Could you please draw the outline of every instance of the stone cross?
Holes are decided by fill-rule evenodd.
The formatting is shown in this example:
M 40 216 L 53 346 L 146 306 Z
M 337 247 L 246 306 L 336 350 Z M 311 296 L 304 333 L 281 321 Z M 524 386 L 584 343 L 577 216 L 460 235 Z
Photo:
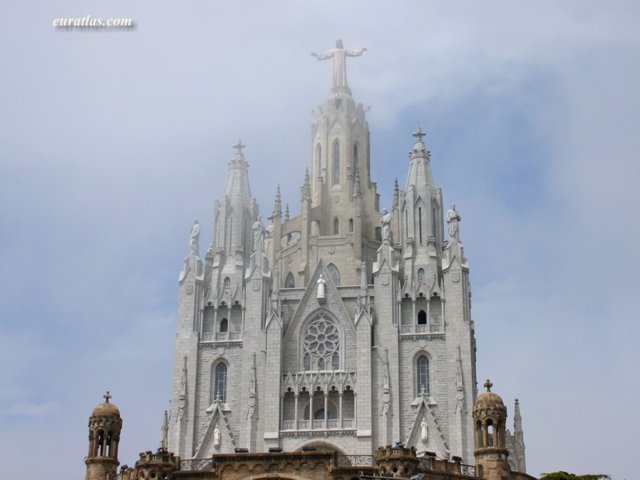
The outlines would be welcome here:
M 247 147 L 244 145 L 240 139 L 239 139 L 238 143 L 233 146 L 234 149 L 236 149 L 237 153 L 242 154 L 242 150 Z
M 109 391 L 105 391 L 107 392 L 103 395 L 104 400 L 105 398 L 105 403 L 109 403 L 109 401 L 112 397 L 112 396 Z
M 423 137 L 426 135 L 426 132 L 419 126 L 415 133 L 412 134 L 412 136 L 416 137 L 418 142 L 422 142 Z
M 489 379 L 487 379 L 484 385 L 484 386 L 487 390 L 487 392 L 491 392 L 491 388 L 493 385 Z

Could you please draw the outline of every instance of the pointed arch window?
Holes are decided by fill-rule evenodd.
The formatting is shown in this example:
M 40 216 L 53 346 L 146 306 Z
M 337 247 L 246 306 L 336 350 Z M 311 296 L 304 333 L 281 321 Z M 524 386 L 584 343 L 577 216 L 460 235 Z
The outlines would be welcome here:
M 331 277 L 333 284 L 339 287 L 341 278 L 339 269 L 335 266 L 336 265 L 332 263 L 327 266 L 327 269 Z
M 321 175 L 321 146 L 319 142 L 316 147 L 316 177 L 320 177 Z
M 335 139 L 332 146 L 332 184 L 336 185 L 340 184 L 340 147 L 339 140 Z
M 224 333 L 228 332 L 228 327 L 229 329 L 228 323 L 228 319 L 226 318 L 222 318 L 219 325 L 219 332 Z
M 213 368 L 212 384 L 211 393 L 211 403 L 217 400 L 221 402 L 226 403 L 227 388 L 227 365 L 222 362 L 216 364 Z
M 419 268 L 417 274 L 417 280 L 419 281 L 423 281 L 424 279 L 425 271 L 423 268 Z
M 350 218 L 348 223 L 349 225 L 349 233 L 353 233 L 354 229 L 354 223 L 353 218 Z
M 353 148 L 352 168 L 351 174 L 354 175 L 357 168 L 358 156 L 358 147 L 357 143 L 354 143 Z
M 333 234 L 336 235 L 340 233 L 339 223 L 339 219 L 336 217 L 333 222 Z
M 231 281 L 229 277 L 225 277 L 223 283 L 223 287 L 226 289 L 230 288 L 230 283 Z
M 429 360 L 427 356 L 423 354 L 418 357 L 416 363 L 416 396 L 421 394 L 425 395 L 429 395 L 430 391 L 429 366 Z
M 295 280 L 293 275 L 290 271 L 285 279 L 285 283 L 284 288 L 295 288 Z

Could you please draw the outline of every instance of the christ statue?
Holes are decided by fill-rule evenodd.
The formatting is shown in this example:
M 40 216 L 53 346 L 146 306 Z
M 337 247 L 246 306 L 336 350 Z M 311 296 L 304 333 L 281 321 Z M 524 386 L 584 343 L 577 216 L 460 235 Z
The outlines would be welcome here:
M 366 48 L 360 49 L 345 49 L 341 40 L 339 38 L 336 42 L 336 47 L 329 50 L 323 53 L 311 53 L 319 60 L 334 59 L 333 70 L 333 89 L 348 89 L 346 70 L 346 56 L 352 57 L 361 56 L 363 52 L 367 50 Z

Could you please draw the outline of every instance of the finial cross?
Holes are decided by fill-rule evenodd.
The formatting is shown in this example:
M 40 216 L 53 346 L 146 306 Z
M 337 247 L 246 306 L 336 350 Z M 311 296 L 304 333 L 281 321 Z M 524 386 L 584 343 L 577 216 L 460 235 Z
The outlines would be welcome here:
M 232 147 L 235 149 L 236 149 L 237 153 L 241 154 L 243 149 L 246 148 L 246 144 L 245 146 L 240 139 L 239 139 L 237 144 Z
M 487 379 L 484 385 L 484 386 L 487 390 L 487 392 L 491 392 L 491 387 L 493 386 L 492 382 L 488 379 Z
M 109 391 L 105 391 L 107 392 L 103 395 L 104 400 L 105 398 L 105 403 L 109 403 L 109 401 L 112 397 L 112 396 Z
M 415 133 L 412 134 L 412 136 L 416 137 L 418 141 L 418 142 L 422 142 L 423 137 L 426 135 L 425 131 L 419 126 Z

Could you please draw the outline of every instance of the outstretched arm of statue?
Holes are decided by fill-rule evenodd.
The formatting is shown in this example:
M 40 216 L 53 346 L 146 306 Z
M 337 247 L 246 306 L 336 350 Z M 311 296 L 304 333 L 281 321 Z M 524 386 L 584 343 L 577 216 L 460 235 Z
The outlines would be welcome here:
M 367 51 L 367 48 L 363 48 L 361 49 L 345 49 L 345 54 L 348 56 L 353 56 L 351 57 L 360 56 L 366 51 Z
M 328 52 L 317 54 L 319 53 L 312 52 L 311 55 L 315 57 L 319 60 L 322 60 L 332 58 L 333 56 L 334 55 L 332 50 L 329 50 Z

